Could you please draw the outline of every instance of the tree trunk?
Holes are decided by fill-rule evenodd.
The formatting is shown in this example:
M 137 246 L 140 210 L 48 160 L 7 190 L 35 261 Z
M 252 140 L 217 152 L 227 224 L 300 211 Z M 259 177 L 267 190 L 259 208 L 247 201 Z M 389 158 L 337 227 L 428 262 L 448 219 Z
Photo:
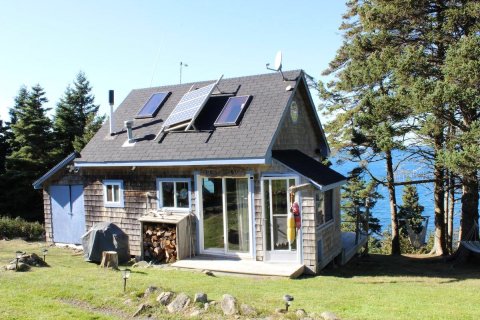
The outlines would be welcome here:
M 436 161 L 434 168 L 434 199 L 435 223 L 434 246 L 429 254 L 445 255 L 449 252 L 447 251 L 446 238 L 445 217 L 444 196 L 444 168 Z M 434 136 L 435 144 L 435 152 L 437 157 L 437 152 L 443 148 L 443 133 L 439 133 Z
M 396 201 L 394 181 L 393 162 L 392 158 L 391 149 L 385 152 L 386 157 L 387 177 L 387 186 L 389 194 L 389 199 L 391 216 L 392 240 L 392 246 L 391 255 L 399 255 L 401 254 L 399 233 L 399 229 L 397 213 L 397 206 Z
M 460 240 L 470 240 L 473 238 L 478 239 L 479 230 L 478 229 L 478 213 L 479 195 L 478 191 L 479 185 L 478 178 L 476 172 L 471 172 L 471 173 L 463 177 L 462 192 L 462 196 L 461 200 L 462 204 L 461 214 L 462 212 L 461 223 L 461 233 Z
M 449 252 L 453 252 L 453 224 L 455 205 L 455 179 L 454 175 L 450 171 L 449 175 L 447 187 L 448 187 L 447 198 L 448 196 L 447 219 L 447 243 L 449 251 Z

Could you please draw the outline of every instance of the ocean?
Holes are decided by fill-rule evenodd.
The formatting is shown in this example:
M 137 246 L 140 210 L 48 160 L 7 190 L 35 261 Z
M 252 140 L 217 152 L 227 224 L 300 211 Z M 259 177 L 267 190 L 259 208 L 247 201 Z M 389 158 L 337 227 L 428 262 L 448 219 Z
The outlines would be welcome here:
M 431 173 L 427 165 L 417 161 L 406 161 L 401 163 L 395 175 L 396 181 L 404 181 L 408 179 L 412 180 L 431 178 Z M 429 221 L 427 229 L 429 233 L 434 230 L 434 210 L 433 187 L 433 183 L 416 184 L 419 197 L 419 201 L 420 205 L 424 206 L 423 216 L 429 217 Z M 372 211 L 372 215 L 379 219 L 383 231 L 391 230 L 389 199 L 388 191 L 386 187 L 379 185 L 377 191 L 384 197 L 378 200 Z M 332 168 L 346 176 L 359 164 L 355 162 L 345 161 L 338 162 L 342 155 L 331 158 Z M 368 169 L 380 180 L 384 179 L 386 175 L 385 161 L 376 161 L 367 164 Z M 458 232 L 460 213 L 460 202 L 455 202 L 454 230 Z M 402 205 L 403 186 L 396 186 L 396 194 L 397 204 Z M 407 154 L 400 151 L 394 151 L 393 156 L 395 165 Z M 364 175 L 366 180 L 370 180 L 368 175 Z M 457 198 L 461 195 L 456 195 Z

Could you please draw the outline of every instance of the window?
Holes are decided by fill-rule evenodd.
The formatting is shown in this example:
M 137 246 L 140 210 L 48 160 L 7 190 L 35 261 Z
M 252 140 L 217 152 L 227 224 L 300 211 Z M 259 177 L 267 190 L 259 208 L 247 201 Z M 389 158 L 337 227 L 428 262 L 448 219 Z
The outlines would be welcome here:
M 148 118 L 155 117 L 155 116 L 158 112 L 160 108 L 167 99 L 170 94 L 170 92 L 159 92 L 161 93 L 156 93 L 152 95 L 142 108 L 141 108 L 136 117 L 137 118 Z
M 315 212 L 316 216 L 317 226 L 320 226 L 332 220 L 333 220 L 333 190 L 329 190 L 324 192 L 317 190 L 315 193 Z
M 213 125 L 218 126 L 233 126 L 238 125 L 240 120 L 243 115 L 250 100 L 251 96 L 236 96 L 234 97 L 230 97 Z
M 103 180 L 104 192 L 104 207 L 124 207 L 124 194 L 123 196 L 124 189 L 122 180 Z
M 190 207 L 190 179 L 157 179 L 158 200 L 158 208 L 170 208 L 183 209 L 188 210 Z

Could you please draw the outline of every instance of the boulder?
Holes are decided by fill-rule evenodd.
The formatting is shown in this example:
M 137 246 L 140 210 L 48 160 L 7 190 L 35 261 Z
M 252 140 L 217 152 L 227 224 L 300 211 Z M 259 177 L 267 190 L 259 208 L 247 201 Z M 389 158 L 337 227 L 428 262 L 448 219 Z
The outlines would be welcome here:
M 180 293 L 180 294 L 176 296 L 174 300 L 169 304 L 168 304 L 167 308 L 170 313 L 175 313 L 183 311 L 188 306 L 190 302 L 190 298 L 184 293 Z
M 134 317 L 136 317 L 142 313 L 144 313 L 144 312 L 152 307 L 151 305 L 145 303 L 141 303 L 143 304 L 140 304 L 133 316 Z
M 340 320 L 340 318 L 338 316 L 331 312 L 327 311 L 326 312 L 322 312 L 320 316 L 325 320 Z
M 242 304 L 240 307 L 241 314 L 247 316 L 256 316 L 257 314 L 257 310 L 251 306 L 246 304 Z
M 196 293 L 194 299 L 194 303 L 198 302 L 201 303 L 206 303 L 208 302 L 207 295 L 208 294 L 202 293 Z
M 222 310 L 225 315 L 233 315 L 238 313 L 237 304 L 237 303 L 236 299 L 232 296 L 228 294 L 224 294 L 222 298 L 221 305 Z
M 192 310 L 189 315 L 191 317 L 199 317 L 203 312 L 204 314 L 204 311 L 200 309 L 196 308 Z
M 159 290 L 158 289 L 156 286 L 150 286 L 148 287 L 147 287 L 144 293 L 144 297 L 146 298 L 149 297 L 149 296 Z
M 307 316 L 307 314 L 304 309 L 297 309 L 295 312 L 295 313 L 298 318 L 303 318 Z
M 173 292 L 161 292 L 156 299 L 156 301 L 160 303 L 160 304 L 164 306 L 168 305 L 173 297 Z

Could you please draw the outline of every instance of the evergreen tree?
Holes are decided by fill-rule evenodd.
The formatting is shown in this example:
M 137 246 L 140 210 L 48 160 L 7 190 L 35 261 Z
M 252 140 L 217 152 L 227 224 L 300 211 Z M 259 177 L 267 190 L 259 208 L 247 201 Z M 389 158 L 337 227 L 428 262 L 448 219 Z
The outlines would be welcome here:
M 0 120 L 0 175 L 4 174 L 5 172 L 5 163 L 6 159 L 9 149 L 9 147 L 7 139 L 7 129 L 8 129 L 4 124 L 2 120 Z
M 32 189 L 32 182 L 46 172 L 53 164 L 51 151 L 54 143 L 51 130 L 51 120 L 45 115 L 48 110 L 43 106 L 47 101 L 45 93 L 40 85 L 35 85 L 29 93 L 26 89 L 21 89 L 14 108 L 15 123 L 11 124 L 12 135 L 12 142 L 15 147 L 7 158 L 6 163 L 7 172 L 4 176 L 4 184 L 10 187 L 4 190 L 0 208 L 0 212 L 23 217 L 30 220 L 41 220 L 43 216 L 42 192 Z
M 83 72 L 79 72 L 76 77 L 73 83 L 73 87 L 69 86 L 57 105 L 56 112 L 54 119 L 54 130 L 56 137 L 58 149 L 57 150 L 57 160 L 60 160 L 75 150 L 80 151 L 99 128 L 105 117 L 97 117 L 99 105 L 94 104 L 94 97 L 91 93 L 92 89 L 88 80 Z
M 445 67 L 454 47 L 461 44 L 464 37 L 478 37 L 480 28 L 480 2 L 472 0 L 428 0 L 414 1 L 392 0 L 352 0 L 347 2 L 348 9 L 341 27 L 345 32 L 345 41 L 326 73 L 337 76 L 332 85 L 333 91 L 323 96 L 332 100 L 329 107 L 331 111 L 346 109 L 339 118 L 338 128 L 344 138 L 354 134 L 360 123 L 355 119 L 371 113 L 371 104 L 365 102 L 370 96 L 377 97 L 382 94 L 387 100 L 375 105 L 375 113 L 394 116 L 399 110 L 401 118 L 393 117 L 391 122 L 377 121 L 378 125 L 373 124 L 371 132 L 380 125 L 386 128 L 382 131 L 394 133 L 398 128 L 409 130 L 416 134 L 416 143 L 431 146 L 433 162 L 435 218 L 435 253 L 447 254 L 444 199 L 445 167 L 448 163 L 440 159 L 448 141 L 446 133 L 450 125 L 457 126 L 467 118 L 476 119 L 473 112 L 465 113 L 466 109 L 445 90 L 446 81 L 450 83 Z M 471 227 L 478 216 L 478 184 L 476 171 L 462 177 L 464 194 L 462 204 L 462 220 Z M 387 162 L 387 185 L 391 194 L 392 224 L 393 243 L 395 237 L 393 201 L 395 197 L 393 176 L 389 178 L 388 149 L 383 148 Z M 381 139 L 387 143 L 398 142 L 407 136 L 389 134 L 394 139 Z M 474 106 L 479 94 L 478 89 L 469 91 L 476 96 L 469 104 Z M 453 69 L 450 76 L 459 75 Z M 398 247 L 392 243 L 392 253 Z M 472 54 L 471 58 L 478 59 L 478 55 Z M 455 69 L 461 68 L 461 64 L 456 64 Z M 387 99 L 393 99 L 393 105 Z M 478 111 L 478 107 L 469 109 Z M 467 72 L 464 79 L 468 79 Z
M 381 226 L 379 220 L 372 215 L 372 210 L 378 199 L 383 197 L 376 191 L 377 184 L 373 181 L 368 183 L 364 180 L 357 176 L 349 178 L 348 183 L 342 187 L 342 200 L 341 207 L 343 214 L 348 222 L 344 224 L 344 228 L 349 231 L 356 231 L 356 224 L 359 223 L 359 228 L 363 229 L 364 233 L 368 229 L 370 234 L 374 233 L 380 236 L 381 232 Z
M 422 214 L 425 208 L 419 204 L 419 197 L 418 192 L 416 186 L 412 185 L 406 185 L 403 190 L 402 200 L 402 204 L 399 211 L 399 219 L 406 219 L 405 223 L 409 223 L 414 231 L 418 233 L 422 230 Z M 404 235 L 408 235 L 405 226 L 401 226 Z

